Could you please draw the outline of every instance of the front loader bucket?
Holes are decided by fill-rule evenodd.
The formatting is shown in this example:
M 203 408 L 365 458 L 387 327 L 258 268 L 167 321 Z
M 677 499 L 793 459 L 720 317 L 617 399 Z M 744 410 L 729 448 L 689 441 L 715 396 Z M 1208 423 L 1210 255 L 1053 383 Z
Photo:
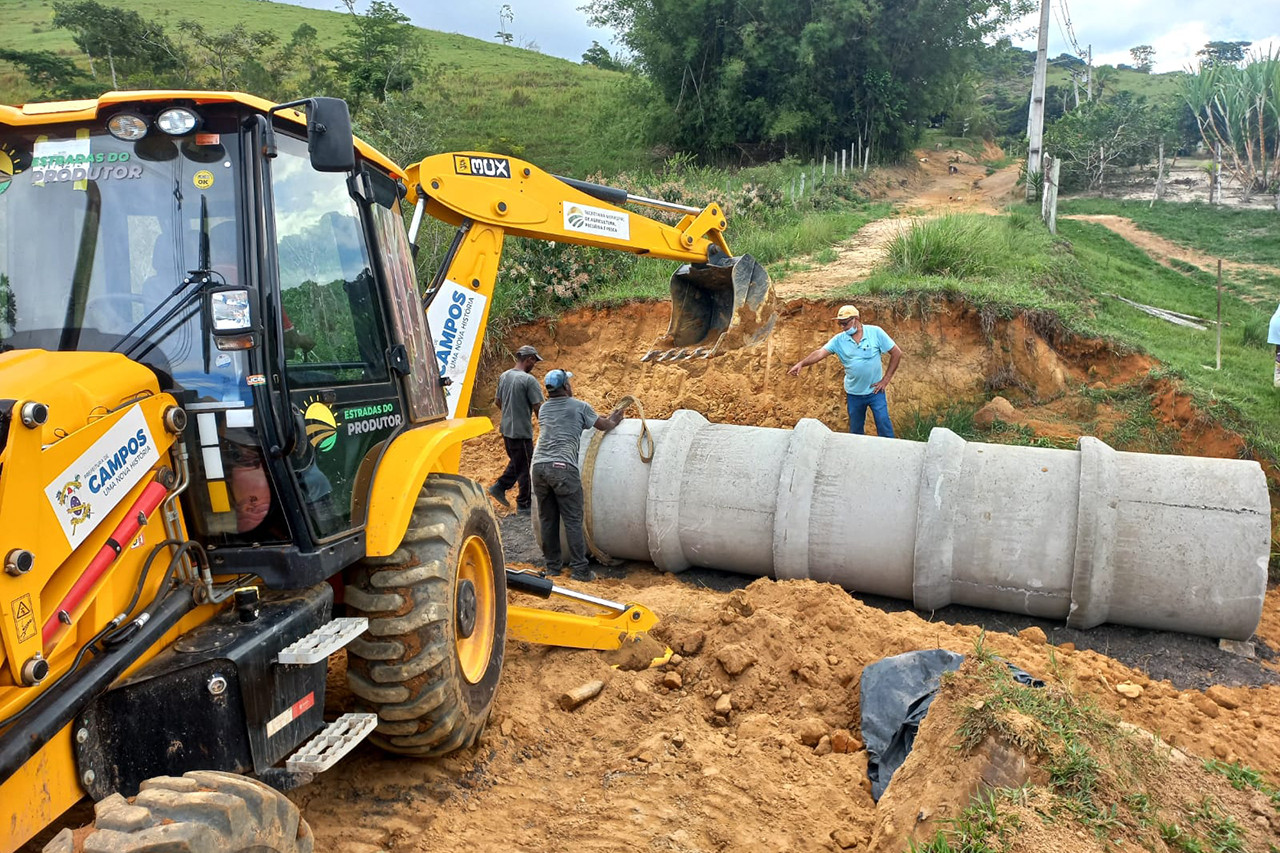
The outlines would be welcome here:
M 642 361 L 671 361 L 694 357 L 708 357 L 733 349 L 750 346 L 763 340 L 771 333 L 777 318 L 776 296 L 765 268 L 748 255 L 736 257 L 722 257 L 706 264 L 687 264 L 680 267 L 671 278 L 672 312 L 668 332 L 656 341 Z

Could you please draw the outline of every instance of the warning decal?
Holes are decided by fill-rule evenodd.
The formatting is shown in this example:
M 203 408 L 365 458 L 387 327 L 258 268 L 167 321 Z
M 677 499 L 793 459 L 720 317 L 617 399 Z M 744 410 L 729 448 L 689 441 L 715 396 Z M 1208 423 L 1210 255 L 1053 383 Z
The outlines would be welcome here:
M 24 642 L 34 636 L 37 631 L 36 620 L 32 606 L 30 594 L 24 594 L 12 602 L 14 622 L 18 641 Z

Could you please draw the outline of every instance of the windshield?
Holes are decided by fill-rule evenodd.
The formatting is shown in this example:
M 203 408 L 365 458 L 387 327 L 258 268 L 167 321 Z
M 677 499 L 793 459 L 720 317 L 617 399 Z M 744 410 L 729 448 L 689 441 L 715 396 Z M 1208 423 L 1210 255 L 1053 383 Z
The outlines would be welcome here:
M 117 351 L 154 366 L 203 399 L 229 403 L 244 396 L 244 354 L 217 351 L 201 333 L 199 293 L 183 283 L 189 271 L 207 268 L 215 283 L 244 283 L 241 241 L 236 223 L 241 166 L 234 122 L 228 118 L 224 134 L 214 126 L 178 140 L 154 130 L 137 143 L 115 139 L 100 126 L 53 125 L 41 128 L 0 128 L 0 346 L 4 348 Z

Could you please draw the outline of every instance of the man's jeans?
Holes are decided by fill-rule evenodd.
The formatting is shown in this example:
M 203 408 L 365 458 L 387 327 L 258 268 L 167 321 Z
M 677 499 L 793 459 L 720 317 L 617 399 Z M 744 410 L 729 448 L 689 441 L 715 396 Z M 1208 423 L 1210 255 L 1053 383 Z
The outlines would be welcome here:
M 560 524 L 563 520 L 569 551 L 569 566 L 571 570 L 586 570 L 588 566 L 584 526 L 584 497 L 580 474 L 576 467 L 560 462 L 541 462 L 532 467 L 532 486 L 538 505 L 542 549 L 548 573 L 558 573 L 563 566 L 560 539 Z
M 886 394 L 882 392 L 863 395 L 846 394 L 847 408 L 850 423 L 850 432 L 854 434 L 864 434 L 866 414 L 868 407 L 872 413 L 877 433 L 880 437 L 894 438 L 893 426 L 889 417 Z
M 530 508 L 531 502 L 530 477 L 530 462 L 534 449 L 533 439 L 521 439 L 504 437 L 503 442 L 510 462 L 495 484 L 499 490 L 505 493 L 513 485 L 518 485 L 516 504 L 518 510 L 526 510 Z

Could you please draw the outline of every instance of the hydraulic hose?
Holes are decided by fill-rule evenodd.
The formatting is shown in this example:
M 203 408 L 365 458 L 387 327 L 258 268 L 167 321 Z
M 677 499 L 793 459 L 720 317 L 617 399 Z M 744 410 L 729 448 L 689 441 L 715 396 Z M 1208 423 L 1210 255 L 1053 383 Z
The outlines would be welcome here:
M 47 690 L 34 700 L 29 712 L 11 726 L 0 739 L 0 783 L 6 781 L 44 746 L 58 732 L 67 725 L 103 690 L 143 654 L 196 605 L 189 589 L 179 588 L 160 601 L 151 619 L 141 626 L 128 643 L 109 648 L 80 669 L 70 674 L 57 690 Z

